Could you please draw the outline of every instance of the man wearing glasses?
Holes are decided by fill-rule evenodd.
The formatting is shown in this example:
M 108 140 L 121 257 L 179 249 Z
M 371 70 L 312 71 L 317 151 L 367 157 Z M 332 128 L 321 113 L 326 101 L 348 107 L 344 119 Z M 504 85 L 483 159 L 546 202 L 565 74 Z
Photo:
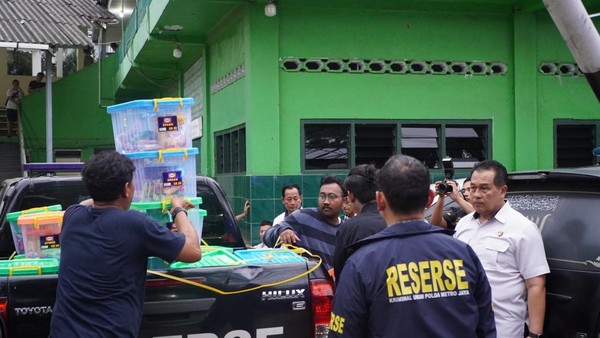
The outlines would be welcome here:
M 339 213 L 342 207 L 344 192 L 341 180 L 333 175 L 325 175 L 321 181 L 317 208 L 305 208 L 297 210 L 289 215 L 280 223 L 268 230 L 264 237 L 264 242 L 267 246 L 272 247 L 279 241 L 282 244 L 290 244 L 305 248 L 312 253 L 318 255 L 322 258 L 324 266 L 329 270 L 333 267 L 333 256 L 337 229 L 340 223 Z

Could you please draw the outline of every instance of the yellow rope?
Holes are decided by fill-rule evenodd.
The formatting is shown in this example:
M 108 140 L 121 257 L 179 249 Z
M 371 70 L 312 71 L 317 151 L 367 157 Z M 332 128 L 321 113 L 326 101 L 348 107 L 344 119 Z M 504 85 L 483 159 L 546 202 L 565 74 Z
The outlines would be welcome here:
M 290 251 L 300 255 L 304 253 L 319 260 L 315 266 L 305 272 L 282 281 L 261 285 L 246 289 L 234 291 L 225 291 L 206 285 L 171 275 L 147 269 L 148 273 L 190 285 L 198 287 L 223 295 L 231 295 L 254 291 L 260 289 L 279 285 L 287 283 L 305 276 L 313 272 L 322 264 L 322 260 L 320 256 L 312 254 L 307 250 L 303 248 L 285 244 L 283 246 L 291 248 Z

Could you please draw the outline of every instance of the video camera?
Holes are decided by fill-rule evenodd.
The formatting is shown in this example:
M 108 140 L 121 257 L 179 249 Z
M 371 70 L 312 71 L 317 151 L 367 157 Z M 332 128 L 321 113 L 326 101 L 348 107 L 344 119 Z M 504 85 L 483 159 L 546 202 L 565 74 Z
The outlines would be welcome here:
M 443 182 L 439 183 L 437 187 L 437 193 L 440 194 L 444 194 L 449 193 L 453 191 L 453 187 L 452 186 L 447 184 L 447 180 L 452 180 L 454 176 L 454 167 L 453 162 L 451 157 L 446 157 L 442 159 L 442 164 L 444 171 L 445 178 Z

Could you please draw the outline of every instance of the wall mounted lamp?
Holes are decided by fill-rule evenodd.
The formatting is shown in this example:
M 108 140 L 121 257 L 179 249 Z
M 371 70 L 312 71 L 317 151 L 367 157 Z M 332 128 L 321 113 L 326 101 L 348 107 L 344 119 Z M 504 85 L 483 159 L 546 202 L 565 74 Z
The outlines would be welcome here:
M 274 0 L 269 0 L 267 4 L 265 5 L 264 12 L 267 17 L 274 17 L 277 13 L 277 9 L 276 4 L 272 1 Z
M 176 43 L 176 47 L 173 50 L 173 57 L 178 59 L 182 57 L 182 51 L 180 47 L 180 43 Z

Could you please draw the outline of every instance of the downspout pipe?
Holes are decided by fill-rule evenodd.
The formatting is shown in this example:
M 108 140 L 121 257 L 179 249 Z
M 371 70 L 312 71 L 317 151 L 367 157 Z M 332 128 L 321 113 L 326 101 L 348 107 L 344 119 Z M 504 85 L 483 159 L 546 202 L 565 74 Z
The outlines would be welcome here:
M 600 102 L 600 36 L 581 0 L 543 0 L 545 6 L 583 73 L 597 98 Z
M 46 162 L 50 163 L 53 162 L 53 127 L 52 94 L 52 84 L 53 80 L 52 67 L 52 55 L 50 51 L 46 50 L 46 59 L 45 57 L 46 65 L 46 93 Z

